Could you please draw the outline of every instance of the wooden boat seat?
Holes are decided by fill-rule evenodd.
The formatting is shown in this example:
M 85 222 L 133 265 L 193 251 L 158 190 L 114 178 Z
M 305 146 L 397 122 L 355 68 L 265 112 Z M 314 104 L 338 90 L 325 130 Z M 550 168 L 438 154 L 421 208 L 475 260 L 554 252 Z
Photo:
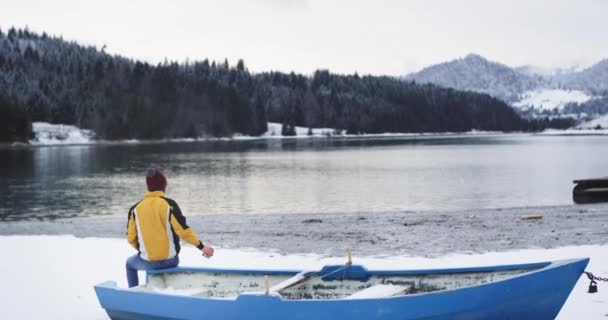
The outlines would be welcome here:
M 389 297 L 402 294 L 405 294 L 409 287 L 397 285 L 385 284 L 378 284 L 356 292 L 344 298 L 345 299 L 368 299 Z
M 269 292 L 279 292 L 282 290 L 286 289 L 302 282 L 308 279 L 313 272 L 307 271 L 302 271 L 292 277 L 281 282 L 276 284 L 269 289 Z

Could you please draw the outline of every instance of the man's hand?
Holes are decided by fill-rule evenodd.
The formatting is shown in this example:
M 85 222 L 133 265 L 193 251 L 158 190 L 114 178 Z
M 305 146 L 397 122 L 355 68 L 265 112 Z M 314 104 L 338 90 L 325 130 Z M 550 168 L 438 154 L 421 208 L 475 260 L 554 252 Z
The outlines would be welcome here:
M 208 245 L 205 245 L 201 251 L 203 252 L 203 256 L 208 258 L 213 256 L 214 252 L 214 248 Z

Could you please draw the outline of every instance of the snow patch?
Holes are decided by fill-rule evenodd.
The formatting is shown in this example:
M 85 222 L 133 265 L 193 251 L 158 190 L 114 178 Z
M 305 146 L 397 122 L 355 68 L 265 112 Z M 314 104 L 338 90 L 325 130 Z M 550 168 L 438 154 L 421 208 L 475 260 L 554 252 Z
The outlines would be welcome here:
M 603 115 L 594 119 L 580 124 L 573 128 L 567 129 L 566 130 L 548 129 L 540 133 L 542 135 L 608 135 L 608 115 Z
M 603 130 L 587 129 L 571 128 L 564 130 L 552 129 L 548 129 L 542 132 L 538 133 L 538 135 L 559 136 L 584 136 L 597 135 L 599 136 L 608 135 L 608 130 L 604 129 Z
M 592 130 L 599 129 L 604 129 L 604 130 L 608 129 L 608 115 L 604 115 L 589 121 L 581 124 L 576 127 L 579 129 L 594 129 Z
M 317 136 L 315 137 L 323 136 L 344 135 L 346 131 L 329 128 L 311 128 L 295 126 L 296 136 Z M 278 123 L 268 122 L 268 131 L 262 136 L 267 137 L 281 137 L 282 128 L 282 124 Z
M 502 132 L 496 131 L 483 131 L 474 129 L 467 132 L 430 132 L 414 133 L 396 132 L 374 133 L 347 134 L 345 130 L 330 128 L 319 128 L 295 127 L 296 136 L 281 136 L 282 124 L 269 122 L 268 125 L 268 131 L 260 137 L 261 138 L 282 138 L 331 137 L 356 138 L 377 138 L 400 137 L 441 137 L 450 136 L 473 135 L 479 135 L 502 134 Z M 257 139 L 258 137 L 240 136 L 232 138 L 236 139 Z
M 545 89 L 538 89 L 536 90 L 526 91 L 521 96 L 521 100 L 513 104 L 515 107 L 524 108 L 533 108 L 541 110 L 551 110 L 556 109 L 561 110 L 567 103 L 583 103 L 593 98 L 581 90 Z
M 59 124 L 53 124 L 42 122 L 33 122 L 32 126 L 34 137 L 29 143 L 33 145 L 58 145 L 81 144 L 91 144 L 95 135 L 92 130 L 81 129 L 75 126 Z
M 415 133 L 389 133 L 367 134 L 347 134 L 345 130 L 330 128 L 321 128 L 295 127 L 296 136 L 281 136 L 282 124 L 269 122 L 267 132 L 259 136 L 251 136 L 236 134 L 229 137 L 212 137 L 204 136 L 197 138 L 169 138 L 153 140 L 141 140 L 135 139 L 107 141 L 107 140 L 95 139 L 95 134 L 92 130 L 81 129 L 75 126 L 59 124 L 53 124 L 42 122 L 33 122 L 34 139 L 30 140 L 30 144 L 35 146 L 54 145 L 110 144 L 146 144 L 184 142 L 221 141 L 266 139 L 315 138 L 340 137 L 345 138 L 375 138 L 398 137 L 435 137 L 469 135 L 481 135 L 496 134 L 501 132 L 472 130 L 468 132 L 437 132 Z

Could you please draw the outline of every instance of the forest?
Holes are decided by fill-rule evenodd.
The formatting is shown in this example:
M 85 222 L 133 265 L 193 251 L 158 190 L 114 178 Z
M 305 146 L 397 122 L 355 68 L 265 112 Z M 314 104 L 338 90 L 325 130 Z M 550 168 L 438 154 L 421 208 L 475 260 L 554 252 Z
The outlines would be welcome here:
M 214 136 L 219 137 L 237 134 L 257 136 L 266 132 L 268 122 L 282 123 L 285 135 L 293 134 L 293 126 L 337 128 L 352 134 L 395 132 L 463 132 L 472 130 L 511 131 L 541 130 L 548 127 L 567 127 L 573 125 L 570 121 L 545 119 L 527 120 L 520 117 L 509 105 L 488 95 L 462 91 L 381 76 L 338 75 L 326 70 L 318 70 L 311 75 L 277 72 L 251 73 L 242 59 L 231 65 L 228 60 L 183 62 L 165 61 L 156 65 L 105 53 L 105 47 L 86 46 L 44 33 L 38 34 L 25 29 L 12 29 L 0 31 L 0 142 L 28 141 L 32 135 L 32 122 L 38 121 L 72 125 L 93 130 L 99 139 L 149 139 Z

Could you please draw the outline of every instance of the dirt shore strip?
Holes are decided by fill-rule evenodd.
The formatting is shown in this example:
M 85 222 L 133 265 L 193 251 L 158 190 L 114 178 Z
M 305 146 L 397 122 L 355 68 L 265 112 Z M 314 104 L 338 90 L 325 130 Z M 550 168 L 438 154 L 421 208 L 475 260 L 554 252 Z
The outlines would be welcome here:
M 187 223 L 200 234 L 203 240 L 220 248 L 254 248 L 260 250 L 272 250 L 280 254 L 314 253 L 334 256 L 343 254 L 349 246 L 355 255 L 404 255 L 434 257 L 454 253 L 474 253 L 531 248 L 551 248 L 575 245 L 608 244 L 608 204 L 592 205 L 580 205 L 459 211 L 319 214 L 225 215 L 190 215 Z M 36 221 L 0 222 L 0 235 L 50 235 L 69 234 L 79 237 L 121 238 L 125 235 L 126 213 L 124 217 L 114 216 Z M 528 220 L 529 215 L 537 218 Z

